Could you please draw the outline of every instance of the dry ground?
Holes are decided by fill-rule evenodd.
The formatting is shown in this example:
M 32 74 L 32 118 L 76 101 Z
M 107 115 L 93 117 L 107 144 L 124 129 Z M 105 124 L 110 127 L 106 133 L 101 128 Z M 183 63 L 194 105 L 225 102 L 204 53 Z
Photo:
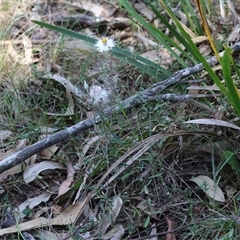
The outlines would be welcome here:
M 165 239 L 239 239 L 239 179 L 239 130 L 215 125 L 189 125 L 182 122 L 191 119 L 219 119 L 239 125 L 239 119 L 225 99 L 214 91 L 211 98 L 195 99 L 179 102 L 158 101 L 145 103 L 129 110 L 114 114 L 97 125 L 36 154 L 22 163 L 0 174 L 1 212 L 0 216 L 1 224 L 0 239 Z M 1 160 L 54 133 L 90 117 L 113 103 L 131 96 L 157 82 L 158 80 L 122 61 L 115 59 L 109 54 L 100 54 L 88 47 L 86 43 L 37 26 L 30 20 L 38 20 L 63 26 L 96 38 L 106 35 L 116 40 L 118 45 L 156 61 L 173 73 L 179 69 L 179 65 L 162 46 L 156 50 L 152 37 L 118 5 L 118 1 L 80 1 L 79 5 L 72 1 L 15 1 L 0 2 L 0 156 Z M 166 91 L 170 93 L 190 93 L 195 94 L 207 92 L 213 84 L 207 76 L 200 88 L 195 89 L 188 80 L 204 79 L 204 73 L 187 78 L 188 82 L 173 86 Z M 214 34 L 225 40 L 234 27 L 231 18 L 224 24 L 220 23 L 218 9 L 213 15 Z M 163 26 L 142 1 L 131 1 L 138 12 L 160 29 Z M 111 102 L 97 104 L 90 94 L 96 85 L 111 92 Z M 212 54 L 210 46 L 205 42 L 197 43 L 203 54 L 207 57 Z M 184 19 L 184 12 L 176 10 L 179 15 Z

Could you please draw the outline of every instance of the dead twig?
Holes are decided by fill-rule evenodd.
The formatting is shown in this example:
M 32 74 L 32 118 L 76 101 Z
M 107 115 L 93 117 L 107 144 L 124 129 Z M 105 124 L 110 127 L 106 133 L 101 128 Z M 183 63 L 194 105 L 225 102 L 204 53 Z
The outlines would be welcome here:
M 45 149 L 53 145 L 63 141 L 67 139 L 71 136 L 74 136 L 92 127 L 113 114 L 122 111 L 123 109 L 127 110 L 137 106 L 147 101 L 150 101 L 162 91 L 168 87 L 175 84 L 179 83 L 183 79 L 192 75 L 200 72 L 204 68 L 202 64 L 196 64 L 195 66 L 180 70 L 167 79 L 161 82 L 155 84 L 145 90 L 138 93 L 120 102 L 112 107 L 108 108 L 101 113 L 97 114 L 92 117 L 82 121 L 72 126 L 58 132 L 37 142 L 14 154 L 0 161 L 0 174 L 7 170 L 22 162 L 33 155 L 40 152 Z M 232 47 L 235 57 L 240 51 L 240 41 Z M 207 60 L 211 67 L 215 65 L 219 62 L 218 61 L 215 56 Z

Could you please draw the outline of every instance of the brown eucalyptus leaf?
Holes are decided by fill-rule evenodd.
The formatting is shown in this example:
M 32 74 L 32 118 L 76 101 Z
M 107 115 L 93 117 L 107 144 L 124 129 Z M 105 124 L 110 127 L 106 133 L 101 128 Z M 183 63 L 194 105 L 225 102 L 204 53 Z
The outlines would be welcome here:
M 25 182 L 28 183 L 29 183 L 35 179 L 42 171 L 52 169 L 67 169 L 61 164 L 56 162 L 48 161 L 44 161 L 36 164 L 33 164 L 27 167 L 24 172 L 23 177 Z
M 219 202 L 224 202 L 226 201 L 224 195 L 222 191 L 216 184 L 212 179 L 207 176 L 201 175 L 198 176 L 191 179 L 191 180 L 197 184 L 206 194 L 208 196 L 214 200 L 218 201 Z
M 70 188 L 71 183 L 73 182 L 74 178 L 75 171 L 71 162 L 69 160 L 68 165 L 67 169 L 68 169 L 67 177 L 61 184 L 59 188 L 58 197 L 66 193 Z
M 53 194 L 49 192 L 43 192 L 43 193 L 33 198 L 30 198 L 26 200 L 26 201 L 22 203 L 18 206 L 18 210 L 20 219 L 22 219 L 26 216 L 25 215 L 23 212 L 23 210 L 27 208 L 27 207 L 31 209 L 32 209 L 37 206 L 41 203 L 43 202 L 47 202 L 51 196 Z

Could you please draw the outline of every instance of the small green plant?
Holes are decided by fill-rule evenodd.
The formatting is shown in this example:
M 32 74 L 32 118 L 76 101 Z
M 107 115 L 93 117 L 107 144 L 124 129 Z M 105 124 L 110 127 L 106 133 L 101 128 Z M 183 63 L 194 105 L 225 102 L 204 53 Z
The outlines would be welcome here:
M 186 58 L 191 64 L 202 63 L 210 77 L 219 88 L 222 93 L 228 100 L 238 114 L 240 116 L 240 107 L 239 103 L 240 99 L 240 95 L 232 77 L 231 67 L 232 65 L 239 78 L 240 75 L 232 57 L 232 52 L 230 48 L 227 47 L 223 55 L 219 57 L 219 55 L 215 48 L 207 27 L 206 26 L 206 21 L 204 21 L 204 28 L 216 56 L 220 64 L 221 64 L 224 78 L 224 84 L 219 78 L 210 65 L 200 52 L 198 48 L 194 43 L 177 18 L 174 13 L 165 0 L 159 0 L 162 7 L 171 18 L 175 25 L 171 25 L 163 15 L 159 13 L 154 5 L 148 2 L 149 6 L 159 19 L 170 31 L 173 37 L 169 37 L 160 30 L 144 20 L 134 9 L 128 0 L 119 0 L 119 2 L 133 17 L 137 19 L 140 24 L 163 46 L 171 53 L 182 67 L 187 67 Z M 154 78 L 159 80 L 163 80 L 170 76 L 172 73 L 159 65 L 147 59 L 136 54 L 130 53 L 128 50 L 115 47 L 111 51 L 113 56 L 122 60 L 124 60 L 129 64 L 150 75 Z M 49 24 L 37 21 L 32 21 L 41 26 L 75 38 L 83 40 L 92 46 L 96 43 L 96 39 L 59 27 Z M 200 2 L 198 1 L 200 11 L 203 21 L 204 19 L 204 9 Z M 201 32 L 198 24 L 197 26 L 198 32 Z M 177 54 L 176 50 L 180 51 L 181 55 Z M 196 17 L 194 17 L 192 21 L 196 22 Z M 189 4 L 188 8 L 192 11 L 192 9 Z M 173 36 L 178 42 L 174 41 Z
M 165 17 L 159 13 L 155 7 L 149 2 L 148 3 L 152 10 L 163 24 L 169 29 L 171 33 L 177 40 L 180 43 L 177 47 L 176 44 L 172 39 L 167 36 L 160 30 L 145 21 L 133 8 L 130 3 L 126 0 L 119 0 L 120 3 L 126 8 L 128 12 L 138 20 L 160 44 L 167 48 L 169 52 L 173 54 L 176 58 L 176 60 L 183 66 L 187 66 L 183 62 L 185 57 L 192 63 L 202 63 L 211 78 L 214 82 L 219 88 L 223 95 L 227 97 L 228 100 L 232 105 L 238 114 L 240 116 L 240 104 L 239 106 L 240 99 L 239 92 L 236 86 L 232 77 L 231 69 L 231 65 L 233 65 L 234 69 L 238 74 L 239 78 L 239 72 L 233 60 L 232 55 L 232 51 L 230 48 L 226 48 L 224 55 L 219 58 L 218 54 L 213 44 L 212 47 L 214 52 L 222 67 L 225 84 L 221 82 L 219 78 L 207 61 L 200 52 L 198 48 L 194 43 L 191 38 L 185 30 L 165 0 L 159 0 L 163 8 L 168 14 L 174 22 L 175 26 L 170 25 Z M 172 52 L 172 47 L 174 47 L 182 53 L 182 57 L 177 56 Z M 185 50 L 180 47 L 180 45 L 184 46 Z M 212 40 L 208 35 L 211 44 Z

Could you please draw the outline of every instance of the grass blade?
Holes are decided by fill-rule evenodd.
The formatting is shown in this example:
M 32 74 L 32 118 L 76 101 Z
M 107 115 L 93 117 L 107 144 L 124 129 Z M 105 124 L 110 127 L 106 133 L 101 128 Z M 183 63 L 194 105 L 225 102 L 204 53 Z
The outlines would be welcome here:
M 113 56 L 121 60 L 125 60 L 130 64 L 142 71 L 144 70 L 145 72 L 159 80 L 163 80 L 172 75 L 172 73 L 163 67 L 160 66 L 160 65 L 153 62 L 148 59 L 142 57 L 138 55 L 134 55 L 130 52 L 128 50 L 117 47 L 116 47 L 111 50 Z M 34 23 L 49 29 L 77 39 L 83 40 L 84 41 L 88 44 L 93 47 L 97 40 L 91 37 L 89 37 L 83 34 L 74 32 L 74 31 L 66 29 L 46 23 L 38 21 L 33 20 Z
M 232 63 L 234 63 L 232 56 L 232 49 L 230 48 L 226 48 L 222 58 L 221 59 L 222 69 L 224 78 L 228 92 L 228 97 L 231 103 L 234 107 L 240 117 L 240 96 L 239 91 L 234 83 L 234 80 L 232 79 L 231 64 Z

